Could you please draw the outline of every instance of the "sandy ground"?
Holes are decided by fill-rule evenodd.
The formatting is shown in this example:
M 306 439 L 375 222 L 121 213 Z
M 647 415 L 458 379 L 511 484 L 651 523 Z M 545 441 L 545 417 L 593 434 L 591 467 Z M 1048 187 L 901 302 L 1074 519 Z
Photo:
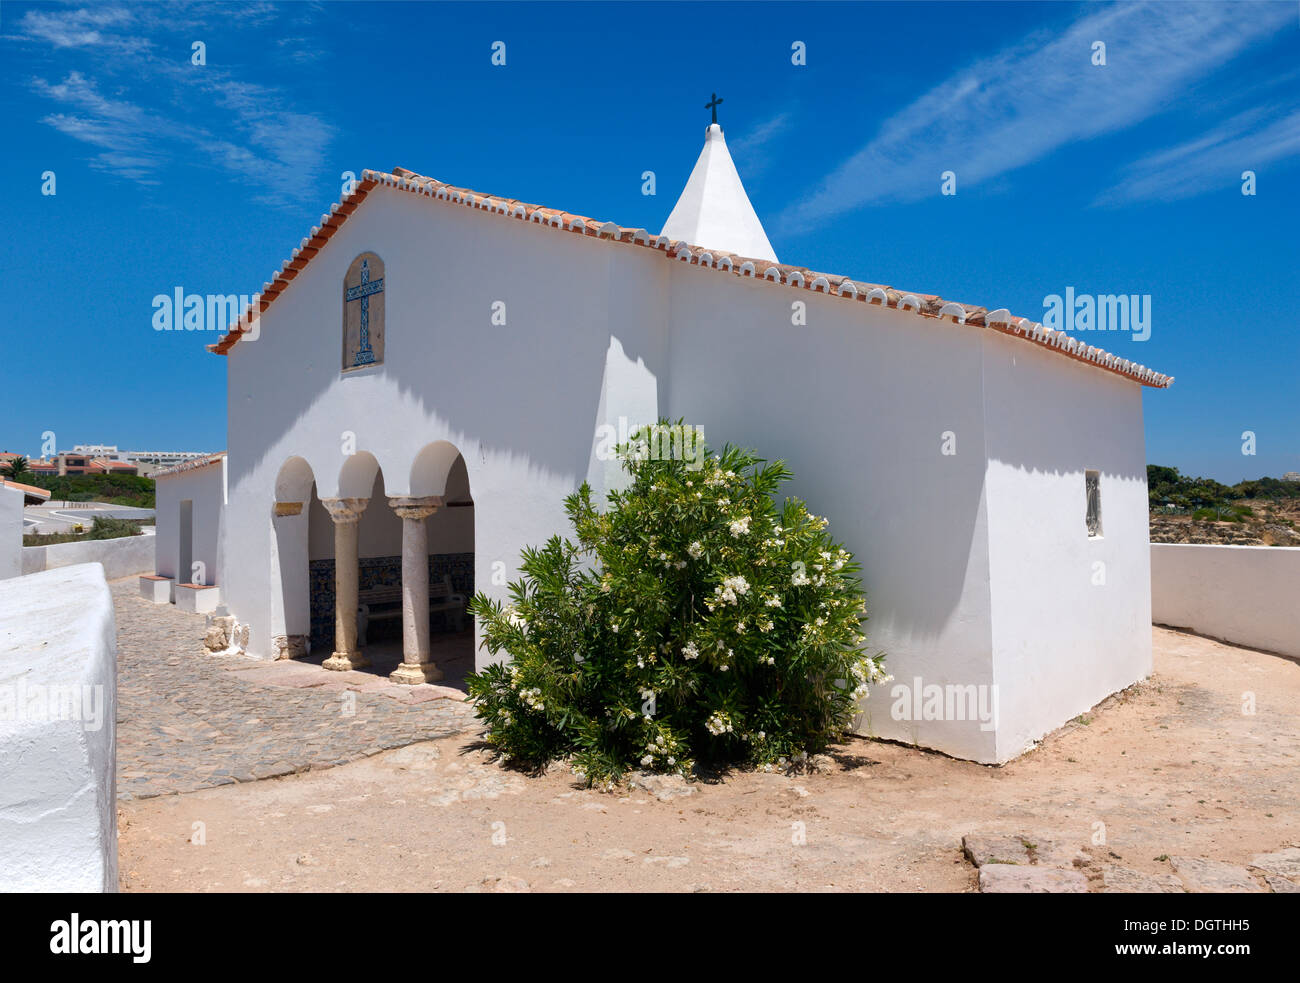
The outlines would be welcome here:
M 1033 751 L 1003 768 L 981 766 L 901 745 L 854 738 L 838 748 L 822 772 L 792 776 L 744 773 L 713 784 L 673 785 L 608 793 L 584 790 L 561 768 L 535 778 L 501 767 L 467 735 L 414 745 L 327 770 L 121 804 L 120 864 L 122 888 L 131 891 L 729 891 L 974 891 L 976 872 L 961 853 L 961 837 L 968 833 L 1012 833 L 1074 845 L 1091 852 L 1097 866 L 1120 865 L 1146 872 L 1169 872 L 1168 855 L 1202 856 L 1244 865 L 1253 855 L 1300 843 L 1300 663 L 1163 629 L 1155 629 L 1156 675 L 1054 733 Z M 1254 694 L 1255 713 L 1242 712 L 1249 694 Z

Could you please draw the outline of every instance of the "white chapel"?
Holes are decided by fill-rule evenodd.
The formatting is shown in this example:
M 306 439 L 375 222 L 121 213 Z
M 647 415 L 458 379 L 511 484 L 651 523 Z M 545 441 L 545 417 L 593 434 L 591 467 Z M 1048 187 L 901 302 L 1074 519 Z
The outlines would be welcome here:
M 870 647 L 884 651 L 896 685 L 910 692 L 995 692 L 993 715 L 927 714 L 918 699 L 893 700 L 887 686 L 863 702 L 860 730 L 983 762 L 1001 762 L 1151 670 L 1151 617 L 1142 387 L 1167 387 L 1172 379 L 1020 316 L 778 261 L 716 122 L 674 208 L 658 233 L 451 185 L 407 170 L 366 171 L 284 262 L 238 324 L 209 349 L 225 359 L 228 393 L 228 450 L 161 474 L 158 485 L 158 562 L 151 589 L 170 597 L 216 596 L 246 632 L 245 652 L 263 660 L 326 653 L 325 668 L 363 667 L 375 638 L 400 640 L 403 661 L 391 678 L 413 685 L 440 678 L 433 640 L 460 635 L 480 666 L 486 661 L 458 599 L 478 591 L 504 598 L 523 548 L 569 532 L 562 501 L 585 479 L 600 499 L 621 472 L 600 450 L 600 435 L 669 417 L 702 428 L 709 445 L 740 444 L 789 463 L 796 493 L 863 564 Z

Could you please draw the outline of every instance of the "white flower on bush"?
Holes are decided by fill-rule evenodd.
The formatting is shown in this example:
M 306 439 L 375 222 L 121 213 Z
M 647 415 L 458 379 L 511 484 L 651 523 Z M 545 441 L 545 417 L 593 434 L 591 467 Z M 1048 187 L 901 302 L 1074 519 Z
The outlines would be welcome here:
M 715 736 L 719 736 L 733 731 L 733 725 L 728 715 L 720 712 L 714 712 L 706 722 L 706 729 Z
M 802 586 L 807 585 L 811 582 L 802 566 L 796 568 L 791 580 L 792 586 Z
M 519 691 L 520 697 L 525 704 L 534 710 L 541 711 L 545 709 L 544 704 L 541 699 L 541 690 L 538 688 L 526 688 Z
M 511 626 L 522 630 L 526 635 L 528 630 L 528 620 L 513 606 L 508 606 L 503 612 L 507 621 Z
M 699 651 L 694 641 L 690 641 L 681 649 L 681 653 L 687 660 L 693 660 L 699 657 Z
M 702 544 L 698 541 L 693 541 L 688 547 L 688 554 L 695 559 L 699 559 L 703 552 Z
M 737 538 L 748 533 L 750 529 L 751 517 L 746 516 L 738 520 L 731 522 L 729 527 L 731 536 Z
M 725 578 L 721 586 L 715 588 L 713 604 L 736 604 L 738 597 L 747 593 L 750 587 L 746 578 L 739 575 Z
M 765 600 L 765 606 L 779 608 L 783 605 L 779 595 L 774 595 Z

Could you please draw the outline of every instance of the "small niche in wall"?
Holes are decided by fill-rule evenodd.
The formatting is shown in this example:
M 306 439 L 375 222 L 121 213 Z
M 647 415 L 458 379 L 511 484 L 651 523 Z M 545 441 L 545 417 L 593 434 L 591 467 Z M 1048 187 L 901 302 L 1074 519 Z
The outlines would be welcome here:
M 1086 511 L 1086 527 L 1089 538 L 1100 538 L 1102 534 L 1102 523 L 1100 489 L 1100 472 L 1095 470 L 1085 470 Z

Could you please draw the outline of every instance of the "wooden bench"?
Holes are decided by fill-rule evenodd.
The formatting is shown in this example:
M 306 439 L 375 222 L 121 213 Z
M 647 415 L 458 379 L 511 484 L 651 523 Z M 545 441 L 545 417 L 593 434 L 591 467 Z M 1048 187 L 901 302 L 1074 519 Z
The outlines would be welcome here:
M 360 591 L 358 597 L 359 603 L 357 632 L 359 645 L 366 645 L 366 632 L 370 622 L 402 617 L 402 590 L 400 586 L 379 586 Z M 452 591 L 449 575 L 439 580 L 431 580 L 429 584 L 429 613 L 440 611 L 450 612 L 453 618 L 456 631 L 464 631 L 467 600 L 465 595 Z

